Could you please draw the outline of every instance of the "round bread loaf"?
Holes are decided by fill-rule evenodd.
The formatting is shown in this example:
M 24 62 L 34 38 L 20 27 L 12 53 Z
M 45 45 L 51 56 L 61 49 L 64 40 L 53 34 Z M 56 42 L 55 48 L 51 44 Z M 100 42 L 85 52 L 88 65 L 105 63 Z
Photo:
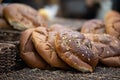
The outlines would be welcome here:
M 47 28 L 43 27 L 39 27 L 35 29 L 32 34 L 32 40 L 34 44 L 37 51 L 41 57 L 53 67 L 64 69 L 68 69 L 69 68 L 68 65 L 59 58 L 56 52 L 54 44 L 54 40 L 56 32 L 51 32 L 53 31 L 50 32 Z
M 13 3 L 15 4 L 10 4 L 4 8 L 3 13 L 4 11 L 4 15 L 5 17 L 8 21 L 13 27 L 14 29 L 23 30 L 28 29 L 26 28 L 31 28 L 41 26 L 47 26 L 46 22 L 45 21 L 42 16 L 40 16 L 36 10 L 31 7 L 24 4 L 23 4 Z
M 105 25 L 103 21 L 95 19 L 87 21 L 83 24 L 83 25 L 81 29 L 81 32 L 84 33 L 91 33 L 98 34 L 102 34 L 106 32 L 105 29 Z
M 97 54 L 99 55 L 100 62 L 101 62 L 106 65 L 109 66 L 116 66 L 120 67 L 120 42 L 117 38 L 112 36 L 108 34 L 84 34 L 85 36 L 86 37 L 92 41 L 92 46 L 96 47 L 95 48 L 91 50 L 93 51 Z
M 93 70 L 96 66 L 98 62 L 98 56 L 91 51 L 91 44 L 90 40 L 84 37 L 84 35 L 83 35 L 78 32 L 70 30 L 63 30 L 59 31 L 56 35 L 55 42 L 56 49 L 58 54 L 61 59 L 65 61 L 68 65 L 80 71 L 85 72 L 92 72 Z
M 49 64 L 48 64 L 43 60 L 41 56 L 39 56 L 39 55 L 35 49 L 33 44 L 32 41 L 31 35 L 34 29 L 32 28 L 27 30 L 23 32 L 22 33 L 20 39 L 20 55 L 21 57 L 27 64 L 29 66 L 32 68 L 49 69 L 47 68 L 49 68 Z
M 119 40 L 120 38 L 120 14 L 118 12 L 112 11 L 106 14 L 105 22 L 106 28 L 106 33 L 107 33 L 118 38 Z

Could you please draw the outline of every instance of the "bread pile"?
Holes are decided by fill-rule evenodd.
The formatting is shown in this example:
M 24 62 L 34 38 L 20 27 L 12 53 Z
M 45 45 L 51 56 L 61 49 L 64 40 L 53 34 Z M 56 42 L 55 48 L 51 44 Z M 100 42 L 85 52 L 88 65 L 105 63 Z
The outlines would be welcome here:
M 69 29 L 62 25 L 56 24 L 53 25 L 49 27 L 44 25 L 34 26 L 34 28 L 32 28 L 28 29 L 23 32 L 22 33 L 20 39 L 20 55 L 23 60 L 32 68 L 48 69 L 55 68 L 62 69 L 66 70 L 75 69 L 82 72 L 93 72 L 96 66 L 100 63 L 101 63 L 107 66 L 114 67 L 120 67 L 120 42 L 118 36 L 114 34 L 114 36 L 113 37 L 112 32 L 108 32 L 110 31 L 108 30 L 111 23 L 115 24 L 113 19 L 115 15 L 108 13 L 105 18 L 105 21 L 98 20 L 94 19 L 94 20 L 87 21 L 84 23 L 80 32 Z M 117 24 L 114 26 L 118 26 Z M 119 20 L 117 19 L 116 19 L 114 20 Z M 112 18 L 111 20 L 109 19 Z M 110 14 L 110 18 L 109 16 Z
M 14 29 L 21 30 L 26 30 L 21 33 L 20 42 L 20 55 L 22 59 L 26 62 L 26 64 L 32 68 L 48 69 L 55 68 L 67 70 L 75 69 L 82 72 L 93 72 L 95 68 L 100 62 L 108 66 L 120 67 L 120 44 L 119 37 L 120 31 L 119 24 L 120 18 L 120 14 L 114 11 L 109 12 L 105 17 L 105 21 L 97 20 L 93 20 L 87 21 L 84 23 L 80 32 L 69 29 L 62 25 L 57 24 L 51 25 L 53 26 L 48 27 L 46 22 L 43 17 L 39 15 L 37 11 L 29 6 L 22 4 L 18 4 L 14 3 L 16 4 L 10 4 L 2 8 L 0 8 L 1 9 L 3 10 L 3 14 L 1 13 L 0 12 L 0 17 L 2 15 L 6 22 L 8 26 L 5 27 L 10 27 Z
M 118 38 L 118 37 L 112 35 L 107 31 L 108 27 L 107 26 L 109 21 L 106 18 L 104 22 L 100 20 L 94 20 L 87 21 L 84 23 L 80 32 L 69 29 L 62 25 L 56 24 L 53 25 L 49 27 L 46 27 L 42 26 L 24 31 L 21 35 L 20 41 L 21 47 L 20 45 L 21 52 L 20 54 L 23 59 L 30 67 L 34 68 L 47 69 L 53 68 L 66 69 L 71 69 L 73 68 L 79 71 L 84 72 L 93 72 L 98 63 L 101 63 L 107 66 L 114 67 L 120 67 L 120 42 Z M 109 15 L 108 13 L 107 16 Z

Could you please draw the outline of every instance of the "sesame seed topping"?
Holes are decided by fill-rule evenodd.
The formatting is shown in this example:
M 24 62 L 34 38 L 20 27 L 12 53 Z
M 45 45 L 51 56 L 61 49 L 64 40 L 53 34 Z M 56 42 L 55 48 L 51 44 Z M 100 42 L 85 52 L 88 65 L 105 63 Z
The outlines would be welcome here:
M 95 52 L 92 53 L 95 54 Z
M 73 36 L 77 38 L 78 36 L 79 35 L 75 35 Z
M 78 63 L 73 63 L 76 65 Z
M 87 46 L 86 49 L 89 49 Z
M 88 61 L 90 61 L 90 58 L 88 58 Z
M 84 52 L 87 53 L 87 51 Z
M 81 55 L 84 56 L 84 54 Z
M 107 51 L 107 55 L 108 54 L 111 52 Z
M 65 39 L 64 35 L 62 38 L 63 39 Z
M 69 47 L 66 47 L 67 50 L 69 50 Z
M 68 41 L 71 42 L 71 40 Z
M 119 42 L 115 40 L 115 43 L 117 43 Z

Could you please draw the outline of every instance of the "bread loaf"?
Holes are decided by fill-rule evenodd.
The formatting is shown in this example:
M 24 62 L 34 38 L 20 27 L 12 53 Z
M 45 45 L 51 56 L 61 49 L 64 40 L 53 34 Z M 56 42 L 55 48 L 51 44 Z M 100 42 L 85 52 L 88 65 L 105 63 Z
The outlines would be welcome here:
M 116 17 L 120 17 L 119 13 L 116 11 L 112 10 L 108 12 L 107 12 L 104 18 L 105 20 L 105 22 L 110 20 L 111 18 Z
M 36 10 L 29 6 L 24 4 L 14 3 L 12 4 L 10 4 L 4 8 L 3 12 L 6 19 L 7 19 L 10 24 L 11 25 L 12 25 L 14 29 L 23 30 L 30 28 L 41 26 L 47 26 L 46 22 L 45 21 L 42 16 L 40 16 Z
M 118 12 L 114 11 L 111 11 L 107 13 L 105 18 L 106 32 L 111 35 L 117 37 L 119 40 L 120 38 L 120 14 Z

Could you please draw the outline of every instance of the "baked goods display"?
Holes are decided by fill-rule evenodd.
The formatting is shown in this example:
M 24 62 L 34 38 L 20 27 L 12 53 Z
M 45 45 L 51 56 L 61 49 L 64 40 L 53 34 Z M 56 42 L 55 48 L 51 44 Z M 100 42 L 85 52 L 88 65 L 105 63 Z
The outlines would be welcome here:
M 102 20 L 94 19 L 92 20 L 86 21 L 82 26 L 81 31 L 79 32 L 84 33 L 91 33 L 98 34 L 102 34 L 106 32 L 105 27 L 105 25 L 103 21 Z
M 119 39 L 120 29 L 119 24 L 120 26 L 120 15 L 119 13 L 114 11 L 108 12 L 108 13 L 105 17 L 105 22 L 100 20 L 95 19 L 87 21 L 83 24 L 80 32 L 65 27 L 65 26 L 58 24 L 51 25 L 49 28 L 47 25 L 47 23 L 41 15 L 36 12 L 38 11 L 27 5 L 23 4 L 13 3 L 15 4 L 10 4 L 6 6 L 2 7 L 0 5 L 0 28 L 3 29 L 14 29 L 24 31 L 21 33 L 20 42 L 20 56 L 25 62 L 28 66 L 32 68 L 47 69 L 54 68 L 67 70 L 71 69 L 75 69 L 82 72 L 92 72 L 94 71 L 96 67 L 100 62 L 107 66 L 114 67 L 120 67 L 120 43 Z
M 115 11 L 111 11 L 107 13 L 105 17 L 106 31 L 107 33 L 118 38 L 119 40 L 120 38 L 120 13 L 119 13 Z

